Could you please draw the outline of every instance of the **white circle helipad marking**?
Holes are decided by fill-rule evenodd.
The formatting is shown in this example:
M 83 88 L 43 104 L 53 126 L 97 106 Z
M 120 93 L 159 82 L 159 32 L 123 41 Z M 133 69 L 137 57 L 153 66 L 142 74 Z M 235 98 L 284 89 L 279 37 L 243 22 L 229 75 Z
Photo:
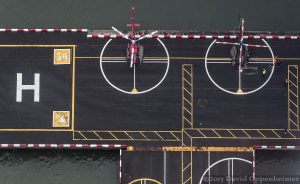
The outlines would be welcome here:
M 267 46 L 272 56 L 273 64 L 271 72 L 268 78 L 267 79 L 262 85 L 255 89 L 247 92 L 239 93 L 227 90 L 222 87 L 215 82 L 211 76 L 208 70 L 207 65 L 207 64 L 211 62 L 207 62 L 207 60 L 208 54 L 212 46 L 216 41 L 216 38 L 210 45 L 207 50 L 205 57 L 205 69 L 208 76 L 211 81 L 216 87 L 225 92 L 230 94 L 237 95 L 245 95 L 250 94 L 256 92 L 261 89 L 268 83 L 272 76 L 274 71 L 275 67 L 274 55 L 272 50 L 268 43 L 263 39 L 262 40 Z
M 146 93 L 151 91 L 158 87 L 164 80 L 166 77 L 169 70 L 170 60 L 169 54 L 167 49 L 163 42 L 158 38 L 156 38 L 163 47 L 166 53 L 167 57 L 166 61 L 167 66 L 166 70 L 162 78 L 157 84 L 150 88 L 146 90 L 135 92 L 127 91 L 120 88 L 115 85 L 111 82 L 110 81 L 105 74 L 104 70 L 102 65 L 104 61 L 103 60 L 103 55 L 104 51 L 107 46 L 111 41 L 113 39 L 109 39 L 104 46 L 101 51 L 100 58 L 100 69 L 103 76 L 107 83 L 115 89 L 119 91 L 124 93 L 133 95 Z
M 202 184 L 204 177 L 209 170 L 214 166 L 222 162 L 229 160 L 235 160 L 242 161 L 248 163 L 252 165 L 252 162 L 248 160 L 236 157 L 232 157 L 230 158 L 225 158 L 218 161 L 209 166 L 202 175 L 200 180 L 199 183 L 200 184 Z

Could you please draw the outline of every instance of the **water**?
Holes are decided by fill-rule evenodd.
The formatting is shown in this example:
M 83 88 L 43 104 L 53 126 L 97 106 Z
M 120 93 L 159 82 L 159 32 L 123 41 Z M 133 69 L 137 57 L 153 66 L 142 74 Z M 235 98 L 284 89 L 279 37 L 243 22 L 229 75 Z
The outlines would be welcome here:
M 115 151 L 80 150 L 0 150 L 0 184 L 84 184 L 118 184 L 118 171 L 119 153 Z
M 204 31 L 221 30 L 231 30 L 237 28 L 239 15 L 246 19 L 246 30 L 273 31 L 296 31 L 300 30 L 300 21 L 298 20 L 300 16 L 300 0 L 183 0 L 136 0 L 137 14 L 137 18 L 142 24 L 142 29 L 156 29 L 163 30 L 167 29 L 184 30 L 200 30 Z M 111 26 L 115 26 L 121 29 L 126 29 L 125 25 L 129 22 L 131 0 L 52 0 L 0 0 L 0 27 L 10 28 L 14 27 L 21 28 L 38 28 L 42 27 L 53 28 L 77 28 L 100 29 L 111 29 Z

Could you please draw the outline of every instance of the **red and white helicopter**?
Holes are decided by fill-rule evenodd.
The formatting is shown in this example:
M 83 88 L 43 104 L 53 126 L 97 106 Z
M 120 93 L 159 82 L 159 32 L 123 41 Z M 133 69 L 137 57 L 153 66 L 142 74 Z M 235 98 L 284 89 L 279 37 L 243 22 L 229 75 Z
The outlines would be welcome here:
M 249 61 L 250 54 L 249 47 L 268 47 L 265 45 L 245 44 L 244 41 L 244 26 L 245 22 L 243 18 L 240 18 L 240 34 L 238 35 L 239 39 L 239 41 L 238 43 L 232 42 L 216 42 L 217 44 L 230 45 L 234 45 L 231 50 L 230 55 L 231 53 L 232 63 L 233 65 L 237 65 L 239 66 L 239 70 L 241 70 L 246 67 L 248 66 L 246 65 Z
M 239 26 L 240 30 L 240 34 L 238 35 L 239 41 L 237 42 L 214 42 L 218 44 L 229 45 L 233 45 L 233 46 L 230 51 L 231 58 L 231 62 L 234 67 L 238 67 L 239 73 L 239 84 L 238 93 L 243 93 L 242 89 L 241 88 L 241 73 L 247 69 L 249 69 L 251 68 L 246 65 L 249 63 L 251 63 L 250 57 L 250 47 L 262 48 L 266 48 L 268 47 L 267 45 L 263 45 L 249 44 L 244 43 L 244 34 L 245 26 L 244 28 L 245 22 L 243 18 L 240 18 L 240 24 Z
M 138 64 L 142 65 L 143 61 L 144 51 L 144 49 L 142 45 L 138 43 L 141 40 L 149 36 L 157 33 L 157 31 L 152 32 L 146 35 L 143 35 L 138 38 L 136 36 L 136 27 L 138 27 L 141 25 L 135 21 L 135 8 L 133 5 L 131 8 L 132 15 L 131 19 L 131 23 L 127 24 L 127 27 L 131 27 L 131 32 L 127 35 L 124 34 L 120 31 L 114 27 L 112 27 L 113 30 L 124 37 L 124 38 L 129 40 L 130 42 L 128 45 L 126 52 L 126 58 L 129 63 L 130 61 L 130 67 L 134 67 L 132 66 Z

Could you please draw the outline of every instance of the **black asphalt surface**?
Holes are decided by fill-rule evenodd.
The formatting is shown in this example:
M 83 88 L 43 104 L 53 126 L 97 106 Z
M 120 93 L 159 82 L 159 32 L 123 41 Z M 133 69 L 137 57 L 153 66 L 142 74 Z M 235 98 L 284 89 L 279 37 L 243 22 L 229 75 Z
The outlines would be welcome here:
M 285 176 L 289 176 L 285 178 L 287 179 L 294 179 L 290 181 L 286 181 L 286 183 L 290 182 L 291 183 L 295 183 L 299 182 L 299 150 L 256 150 L 255 153 L 256 154 L 255 159 L 255 173 L 258 179 L 265 179 L 271 176 L 275 176 L 278 180 L 283 178 L 281 177 Z M 279 181 L 269 180 L 271 181 L 265 181 L 265 183 L 275 183 Z M 271 157 L 269 156 L 272 155 Z
M 171 58 L 169 71 L 164 81 L 156 88 L 148 93 L 136 95 L 122 93 L 108 84 L 101 73 L 98 58 L 107 39 L 86 39 L 86 33 L 0 33 L 0 39 L 1 45 L 22 45 L 26 44 L 43 45 L 76 45 L 75 56 L 75 96 L 72 98 L 72 81 L 73 69 L 72 65 L 53 66 L 53 48 L 18 47 L 10 48 L 0 48 L 1 71 L 0 76 L 1 87 L 0 130 L 1 143 L 104 143 L 117 144 L 124 143 L 130 146 L 150 147 L 173 146 L 181 146 L 181 135 L 177 141 L 123 140 L 94 140 L 74 139 L 72 131 L 182 131 L 182 106 L 181 102 L 182 94 L 182 64 L 193 64 L 193 72 L 194 128 L 255 129 L 286 129 L 288 125 L 287 114 L 287 87 L 285 83 L 287 76 L 287 65 L 292 64 L 298 64 L 299 61 L 289 60 L 282 61 L 281 65 L 275 67 L 274 74 L 264 88 L 252 94 L 241 96 L 232 95 L 218 89 L 209 79 L 205 70 L 203 58 L 209 45 L 214 40 L 180 39 L 162 39 L 166 46 Z M 125 152 L 124 182 L 144 177 L 163 181 L 163 152 Z M 239 146 L 268 145 L 299 145 L 298 139 L 193 139 L 193 146 L 226 146 L 230 147 Z M 102 63 L 106 75 L 113 84 L 126 91 L 131 91 L 133 87 L 133 70 L 128 63 Z M 166 64 L 146 63 L 142 66 L 136 66 L 136 88 L 140 91 L 149 89 L 160 81 L 166 69 Z M 221 86 L 228 90 L 236 91 L 238 87 L 238 71 L 229 64 L 209 64 L 208 69 L 214 80 Z M 16 73 L 23 73 L 23 82 L 27 84 L 33 83 L 33 73 L 40 73 L 41 78 L 40 102 L 33 102 L 33 93 L 29 91 L 23 93 L 23 103 L 16 103 Z M 283 58 L 300 58 L 299 50 L 300 42 L 291 40 L 267 40 L 273 50 L 275 56 Z M 270 74 L 272 68 L 271 64 L 249 64 L 249 66 L 258 67 L 258 75 L 242 76 L 242 86 L 245 92 L 252 90 L 263 84 Z M 59 132 L 52 131 L 52 111 L 59 110 L 67 110 L 72 111 L 72 101 L 74 97 L 75 102 L 74 111 L 74 127 L 70 126 L 70 130 Z M 180 152 L 167 152 L 167 182 L 173 184 L 180 183 L 181 173 Z M 193 183 L 198 183 L 203 172 L 207 165 L 207 152 L 194 152 Z M 127 44 L 126 40 L 116 39 L 111 42 L 105 51 L 103 57 L 125 57 Z M 166 58 L 164 51 L 156 39 L 146 39 L 141 42 L 145 49 L 145 57 L 159 57 Z M 227 157 L 240 157 L 251 160 L 251 153 L 212 153 L 212 162 Z M 209 57 L 229 57 L 230 47 L 217 45 L 212 47 Z M 254 48 L 251 57 L 262 57 L 271 58 L 270 53 L 266 48 L 260 49 Z M 237 165 L 241 169 L 237 174 L 251 175 L 251 168 Z M 217 175 L 225 175 L 225 164 L 215 171 Z M 245 40 L 249 43 L 262 44 L 259 40 Z M 264 77 L 260 76 L 262 69 L 266 69 L 268 74 Z

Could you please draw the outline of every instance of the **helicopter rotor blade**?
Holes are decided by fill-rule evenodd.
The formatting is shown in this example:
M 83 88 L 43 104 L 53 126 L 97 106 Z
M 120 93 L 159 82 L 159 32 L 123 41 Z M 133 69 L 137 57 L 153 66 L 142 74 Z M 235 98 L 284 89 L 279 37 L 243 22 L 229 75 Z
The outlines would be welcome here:
M 150 33 L 142 36 L 138 39 L 135 41 L 139 41 L 147 37 L 157 33 L 159 31 L 154 31 Z
M 123 33 L 114 27 L 112 27 L 113 30 L 124 37 L 125 38 L 129 40 L 131 40 L 128 36 L 128 35 L 123 34 Z

